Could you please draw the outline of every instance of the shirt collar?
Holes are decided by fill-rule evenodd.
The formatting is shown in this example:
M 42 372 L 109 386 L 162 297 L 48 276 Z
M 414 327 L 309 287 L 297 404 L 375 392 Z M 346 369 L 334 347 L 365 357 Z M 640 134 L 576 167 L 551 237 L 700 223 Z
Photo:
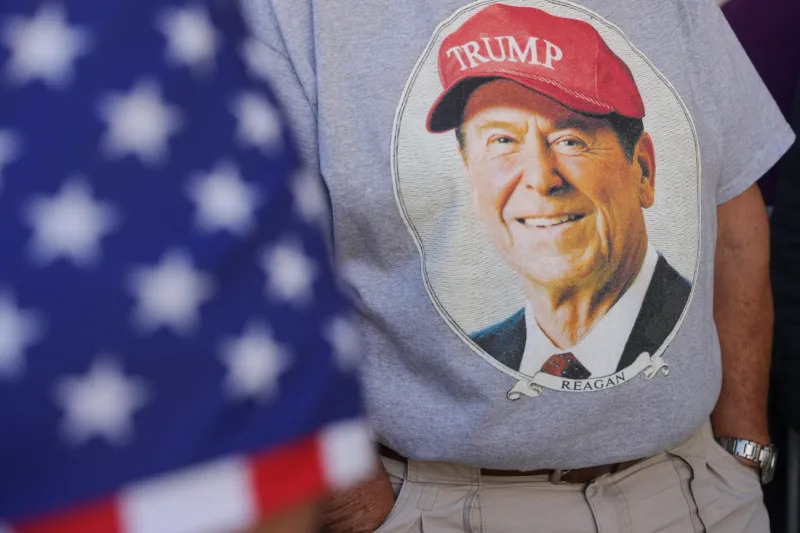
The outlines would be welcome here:
M 634 326 L 656 268 L 658 253 L 652 246 L 648 246 L 645 258 L 639 272 L 631 285 L 621 297 L 597 323 L 587 335 L 571 348 L 558 349 L 541 330 L 534 316 L 532 307 L 528 301 L 525 307 L 526 341 L 520 368 L 520 372 L 531 376 L 540 370 L 545 361 L 551 356 L 558 353 L 571 352 L 594 377 L 609 375 L 615 373 L 628 339 Z

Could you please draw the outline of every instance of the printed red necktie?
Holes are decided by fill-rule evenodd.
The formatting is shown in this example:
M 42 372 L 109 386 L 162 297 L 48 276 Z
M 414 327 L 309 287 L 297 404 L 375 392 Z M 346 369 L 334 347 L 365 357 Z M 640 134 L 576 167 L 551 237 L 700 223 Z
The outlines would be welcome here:
M 561 377 L 569 379 L 587 379 L 591 374 L 578 360 L 571 352 L 567 352 L 553 355 L 542 365 L 541 370 L 543 372 L 557 377 Z

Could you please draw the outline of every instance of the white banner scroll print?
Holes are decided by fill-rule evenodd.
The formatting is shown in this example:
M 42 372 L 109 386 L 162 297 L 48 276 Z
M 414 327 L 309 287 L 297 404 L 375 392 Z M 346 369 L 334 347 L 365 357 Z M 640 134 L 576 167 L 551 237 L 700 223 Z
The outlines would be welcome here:
M 534 397 L 541 396 L 545 388 L 568 392 L 583 392 L 603 390 L 615 387 L 629 380 L 640 373 L 644 373 L 644 377 L 649 381 L 658 375 L 669 376 L 669 366 L 660 355 L 651 356 L 648 352 L 643 352 L 637 358 L 634 363 L 621 371 L 610 375 L 581 380 L 566 379 L 541 372 L 537 372 L 532 378 L 519 379 L 515 385 L 507 394 L 508 400 L 517 400 L 523 396 Z

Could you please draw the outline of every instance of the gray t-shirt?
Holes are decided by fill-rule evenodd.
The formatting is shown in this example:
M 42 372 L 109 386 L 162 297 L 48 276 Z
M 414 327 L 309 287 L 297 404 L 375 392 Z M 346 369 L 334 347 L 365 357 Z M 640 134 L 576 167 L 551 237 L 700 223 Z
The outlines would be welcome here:
M 253 69 L 270 77 L 292 118 L 309 162 L 322 173 L 331 199 L 334 251 L 360 311 L 365 353 L 363 372 L 367 406 L 378 439 L 410 458 L 510 469 L 571 468 L 628 460 L 655 454 L 689 437 L 709 416 L 720 390 L 720 351 L 712 314 L 716 206 L 740 194 L 773 165 L 793 141 L 793 135 L 713 0 L 665 0 L 658 2 L 584 0 L 581 5 L 560 0 L 405 0 L 401 1 L 243 0 L 251 24 L 262 45 L 244 48 Z M 461 145 L 451 130 L 460 125 Z M 626 134 L 634 140 L 625 152 Z

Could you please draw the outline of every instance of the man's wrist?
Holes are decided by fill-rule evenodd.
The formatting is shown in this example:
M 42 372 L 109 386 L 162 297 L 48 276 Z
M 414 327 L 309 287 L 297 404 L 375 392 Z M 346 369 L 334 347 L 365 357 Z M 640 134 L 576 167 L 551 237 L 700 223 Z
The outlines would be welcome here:
M 751 416 L 747 418 L 739 416 L 732 412 L 729 416 L 721 410 L 718 404 L 718 409 L 712 414 L 711 419 L 714 436 L 717 438 L 726 437 L 730 437 L 748 440 L 765 446 L 770 444 L 771 440 L 766 419 L 766 410 L 765 408 L 763 416 Z

